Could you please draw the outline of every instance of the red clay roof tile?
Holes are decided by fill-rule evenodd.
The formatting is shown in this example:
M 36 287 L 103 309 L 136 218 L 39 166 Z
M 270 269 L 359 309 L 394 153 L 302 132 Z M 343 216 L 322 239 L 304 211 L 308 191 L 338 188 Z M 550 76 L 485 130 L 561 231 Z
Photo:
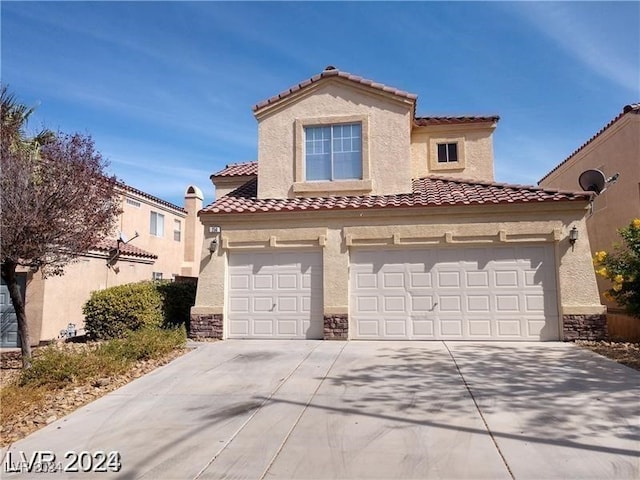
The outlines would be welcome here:
M 252 175 L 257 175 L 258 171 L 257 164 L 256 160 L 251 162 L 248 162 L 229 164 L 223 169 L 211 175 L 211 178 Z
M 257 199 L 257 178 L 251 180 L 227 195 L 222 197 L 202 210 L 201 213 L 209 214 L 244 213 L 290 211 L 355 209 L 374 208 L 401 208 L 520 203 L 568 201 L 587 201 L 592 197 L 591 193 L 558 191 L 527 186 L 483 182 L 442 177 L 428 177 L 413 180 L 413 193 L 398 194 L 394 195 L 309 197 L 286 199 Z
M 135 246 L 128 244 L 120 243 L 120 250 L 121 254 L 129 256 L 145 258 L 156 259 L 158 258 L 157 255 L 153 254 Z M 116 240 L 108 239 L 103 239 L 92 249 L 94 250 L 108 252 L 110 252 L 118 247 L 118 243 Z
M 406 98 L 413 101 L 417 100 L 417 95 L 366 79 L 356 75 L 336 69 L 335 67 L 328 66 L 320 73 L 297 84 L 282 92 L 254 105 L 252 110 L 255 112 L 284 98 L 325 78 L 334 77 L 340 77 L 350 81 L 364 85 L 398 96 Z
M 488 122 L 494 123 L 499 121 L 500 117 L 496 114 L 491 116 L 433 116 L 415 117 L 414 121 L 416 126 L 446 125 L 455 124 L 483 123 Z

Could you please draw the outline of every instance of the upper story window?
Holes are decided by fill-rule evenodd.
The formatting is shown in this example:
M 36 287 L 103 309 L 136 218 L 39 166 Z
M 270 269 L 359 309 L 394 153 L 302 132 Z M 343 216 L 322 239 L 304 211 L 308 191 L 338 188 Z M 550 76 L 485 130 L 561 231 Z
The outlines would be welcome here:
M 458 162 L 458 147 L 457 143 L 438 143 L 437 146 L 438 163 Z
M 141 203 L 137 201 L 130 198 L 126 198 L 126 203 L 133 206 L 137 208 L 139 208 L 141 207 Z
M 181 240 L 181 221 L 179 220 L 174 220 L 174 230 L 173 234 L 174 238 L 174 241 L 180 242 Z
M 159 237 L 163 237 L 164 233 L 164 215 L 152 211 L 150 214 L 150 234 Z
M 305 143 L 305 163 L 306 181 L 357 180 L 362 179 L 362 125 L 358 123 L 345 124 L 309 126 L 304 127 Z

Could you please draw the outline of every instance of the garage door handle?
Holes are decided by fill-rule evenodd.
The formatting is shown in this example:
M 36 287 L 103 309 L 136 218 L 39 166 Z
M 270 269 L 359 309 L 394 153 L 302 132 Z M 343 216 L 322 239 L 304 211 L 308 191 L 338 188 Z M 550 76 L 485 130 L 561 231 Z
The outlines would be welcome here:
M 434 311 L 436 307 L 438 304 L 438 302 L 435 302 L 430 310 L 430 311 Z
M 273 312 L 275 310 L 276 306 L 276 304 L 274 303 L 270 311 Z

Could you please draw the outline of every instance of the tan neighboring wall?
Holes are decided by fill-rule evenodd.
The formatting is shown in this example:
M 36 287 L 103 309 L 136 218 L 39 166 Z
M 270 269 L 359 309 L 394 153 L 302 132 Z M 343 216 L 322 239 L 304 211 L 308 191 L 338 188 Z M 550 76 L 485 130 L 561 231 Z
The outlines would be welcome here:
M 123 212 L 120 216 L 118 223 L 118 229 L 124 233 L 130 239 L 130 245 L 140 248 L 159 257 L 155 260 L 153 272 L 162 273 L 162 279 L 171 279 L 173 275 L 180 275 L 182 266 L 184 250 L 185 222 L 187 215 L 183 210 L 164 205 L 142 196 L 127 191 L 122 200 L 122 206 Z M 151 212 L 164 216 L 163 221 L 164 226 L 162 235 L 158 236 L 151 232 Z M 179 240 L 174 240 L 174 231 L 178 228 L 176 222 L 179 222 L 180 235 Z M 139 236 L 133 240 L 134 233 L 138 232 Z M 151 280 L 152 276 L 150 275 L 146 278 L 139 278 Z M 114 232 L 114 238 L 117 238 L 117 232 Z
M 292 198 L 298 196 L 318 196 L 352 194 L 379 195 L 411 192 L 410 138 L 413 102 L 408 100 L 335 77 L 310 86 L 275 105 L 255 113 L 258 120 L 258 178 L 258 198 Z M 305 182 L 302 128 L 306 125 L 316 125 L 327 122 L 346 123 L 353 121 L 362 121 L 363 151 L 363 179 L 359 181 Z
M 586 222 L 592 253 L 602 250 L 610 251 L 613 245 L 621 241 L 616 229 L 629 224 L 632 219 L 640 217 L 640 113 L 631 111 L 622 116 L 539 182 L 541 187 L 568 190 L 581 190 L 577 180 L 582 172 L 589 169 L 600 169 L 607 177 L 620 172 L 619 180 L 596 198 L 593 207 L 593 215 L 589 215 Z M 608 281 L 598 276 L 598 286 L 601 293 L 611 287 Z M 602 297 L 600 299 L 611 307 L 615 307 L 614 303 L 608 302 Z
M 197 187 L 190 186 L 185 193 L 185 210 L 129 190 L 121 190 L 122 213 L 110 238 L 116 240 L 120 230 L 130 240 L 129 245 L 142 249 L 158 257 L 157 259 L 122 255 L 113 268 L 107 268 L 108 253 L 95 251 L 83 256 L 66 268 L 64 275 L 43 280 L 40 273 L 29 274 L 26 292 L 26 310 L 33 344 L 57 338 L 61 330 L 71 323 L 81 330 L 85 324 L 82 308 L 92 292 L 113 286 L 153 279 L 153 272 L 162 273 L 163 279 L 172 279 L 172 275 L 198 276 L 203 238 L 203 228 L 196 214 L 202 208 L 203 194 Z M 152 235 L 151 230 L 151 211 L 165 216 L 163 236 Z M 180 240 L 175 240 L 174 232 L 177 228 L 176 221 L 180 222 Z M 140 235 L 133 239 L 136 231 Z
M 495 128 L 495 123 L 479 123 L 477 124 L 414 126 L 411 135 L 411 161 L 413 178 L 419 178 L 431 175 L 436 175 L 464 179 L 471 179 L 486 182 L 494 182 L 493 146 L 492 135 Z M 437 156 L 437 143 L 453 143 L 457 141 L 459 161 L 454 163 L 438 163 Z
M 558 270 L 559 315 L 602 314 L 605 308 L 598 303 L 584 220 L 585 206 L 564 203 L 550 205 L 532 205 L 460 207 L 444 207 L 425 210 L 383 210 L 358 212 L 357 218 L 352 212 L 315 212 L 295 214 L 241 215 L 241 222 L 221 215 L 202 217 L 205 224 L 205 237 L 196 306 L 192 308 L 192 314 L 226 314 L 225 291 L 228 254 L 234 251 L 276 249 L 313 249 L 323 251 L 324 314 L 349 314 L 349 269 L 351 249 L 374 246 L 392 248 L 448 248 L 452 247 L 521 244 L 554 245 Z M 568 232 L 575 225 L 582 236 L 572 248 L 568 240 Z M 210 254 L 206 247 L 214 237 L 220 246 L 214 254 Z M 221 227 L 221 234 L 209 233 L 209 225 Z

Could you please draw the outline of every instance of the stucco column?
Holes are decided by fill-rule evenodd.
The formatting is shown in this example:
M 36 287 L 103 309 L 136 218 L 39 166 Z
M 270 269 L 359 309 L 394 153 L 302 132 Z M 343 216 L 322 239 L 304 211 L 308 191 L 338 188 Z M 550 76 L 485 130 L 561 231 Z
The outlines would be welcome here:
M 341 229 L 329 229 L 327 233 L 327 241 L 323 253 L 323 274 L 324 338 L 344 340 L 348 338 L 348 332 L 349 290 L 348 286 L 349 278 L 349 259 L 348 252 Z

